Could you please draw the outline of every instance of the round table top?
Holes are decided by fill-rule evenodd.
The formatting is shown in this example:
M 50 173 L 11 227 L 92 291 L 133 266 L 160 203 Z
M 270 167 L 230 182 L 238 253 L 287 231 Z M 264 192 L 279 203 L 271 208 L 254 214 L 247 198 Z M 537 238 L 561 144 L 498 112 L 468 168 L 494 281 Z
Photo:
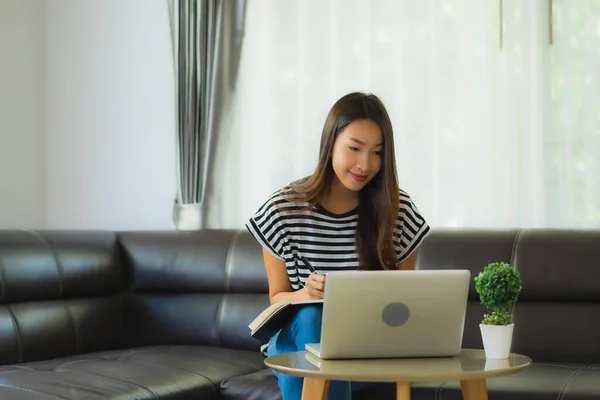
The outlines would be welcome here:
M 454 357 L 427 358 L 327 360 L 323 360 L 306 351 L 290 352 L 266 358 L 265 365 L 277 371 L 291 375 L 329 380 L 365 381 L 374 382 L 461 380 L 481 379 L 517 373 L 529 365 L 532 361 L 529 357 L 512 353 L 505 359 L 487 359 L 484 350 L 474 349 L 463 349 L 459 355 Z

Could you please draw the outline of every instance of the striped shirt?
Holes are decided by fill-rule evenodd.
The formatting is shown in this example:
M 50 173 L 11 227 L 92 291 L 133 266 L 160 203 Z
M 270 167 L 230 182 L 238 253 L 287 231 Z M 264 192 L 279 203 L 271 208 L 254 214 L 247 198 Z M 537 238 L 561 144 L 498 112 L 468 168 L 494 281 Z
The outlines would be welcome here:
M 283 197 L 281 189 L 271 195 L 245 225 L 257 241 L 273 255 L 284 261 L 291 286 L 294 291 L 302 289 L 311 271 L 303 261 L 304 256 L 319 274 L 324 274 L 332 271 L 357 270 L 359 265 L 355 239 L 358 216 L 358 208 L 343 214 L 334 214 L 319 206 L 306 209 L 309 203 L 297 203 Z M 430 231 L 429 226 L 407 193 L 400 189 L 400 205 L 393 236 L 393 242 L 395 247 L 397 264 L 407 258 L 420 244 Z

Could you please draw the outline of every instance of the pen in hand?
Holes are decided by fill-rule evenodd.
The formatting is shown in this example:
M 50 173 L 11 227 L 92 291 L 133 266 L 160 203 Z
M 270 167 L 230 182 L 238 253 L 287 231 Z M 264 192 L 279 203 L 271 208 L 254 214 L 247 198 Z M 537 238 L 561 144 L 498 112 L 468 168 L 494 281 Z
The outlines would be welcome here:
M 325 276 L 317 273 L 315 269 L 305 256 L 299 257 L 302 261 L 311 272 L 305 283 L 303 291 L 307 293 L 310 299 L 324 299 L 325 281 Z
M 300 258 L 308 269 L 312 272 L 310 273 L 317 273 L 315 269 L 305 256 L 300 257 Z

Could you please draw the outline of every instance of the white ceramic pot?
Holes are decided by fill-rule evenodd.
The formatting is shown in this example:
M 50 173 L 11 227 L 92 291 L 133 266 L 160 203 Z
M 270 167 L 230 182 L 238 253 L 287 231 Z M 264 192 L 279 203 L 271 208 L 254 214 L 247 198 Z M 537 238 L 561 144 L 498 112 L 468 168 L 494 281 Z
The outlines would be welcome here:
M 486 354 L 486 357 L 492 359 L 501 359 L 508 358 L 510 353 L 514 328 L 514 324 L 504 326 L 502 325 L 492 325 L 480 324 L 480 328 L 482 336 L 484 349 Z

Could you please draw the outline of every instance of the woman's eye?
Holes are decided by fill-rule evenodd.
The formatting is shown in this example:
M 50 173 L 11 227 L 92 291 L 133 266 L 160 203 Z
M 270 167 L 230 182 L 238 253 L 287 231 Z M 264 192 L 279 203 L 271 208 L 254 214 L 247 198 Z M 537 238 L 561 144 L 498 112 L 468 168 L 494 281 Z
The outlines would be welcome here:
M 359 149 L 357 147 L 349 146 L 349 149 L 352 151 L 358 151 Z

